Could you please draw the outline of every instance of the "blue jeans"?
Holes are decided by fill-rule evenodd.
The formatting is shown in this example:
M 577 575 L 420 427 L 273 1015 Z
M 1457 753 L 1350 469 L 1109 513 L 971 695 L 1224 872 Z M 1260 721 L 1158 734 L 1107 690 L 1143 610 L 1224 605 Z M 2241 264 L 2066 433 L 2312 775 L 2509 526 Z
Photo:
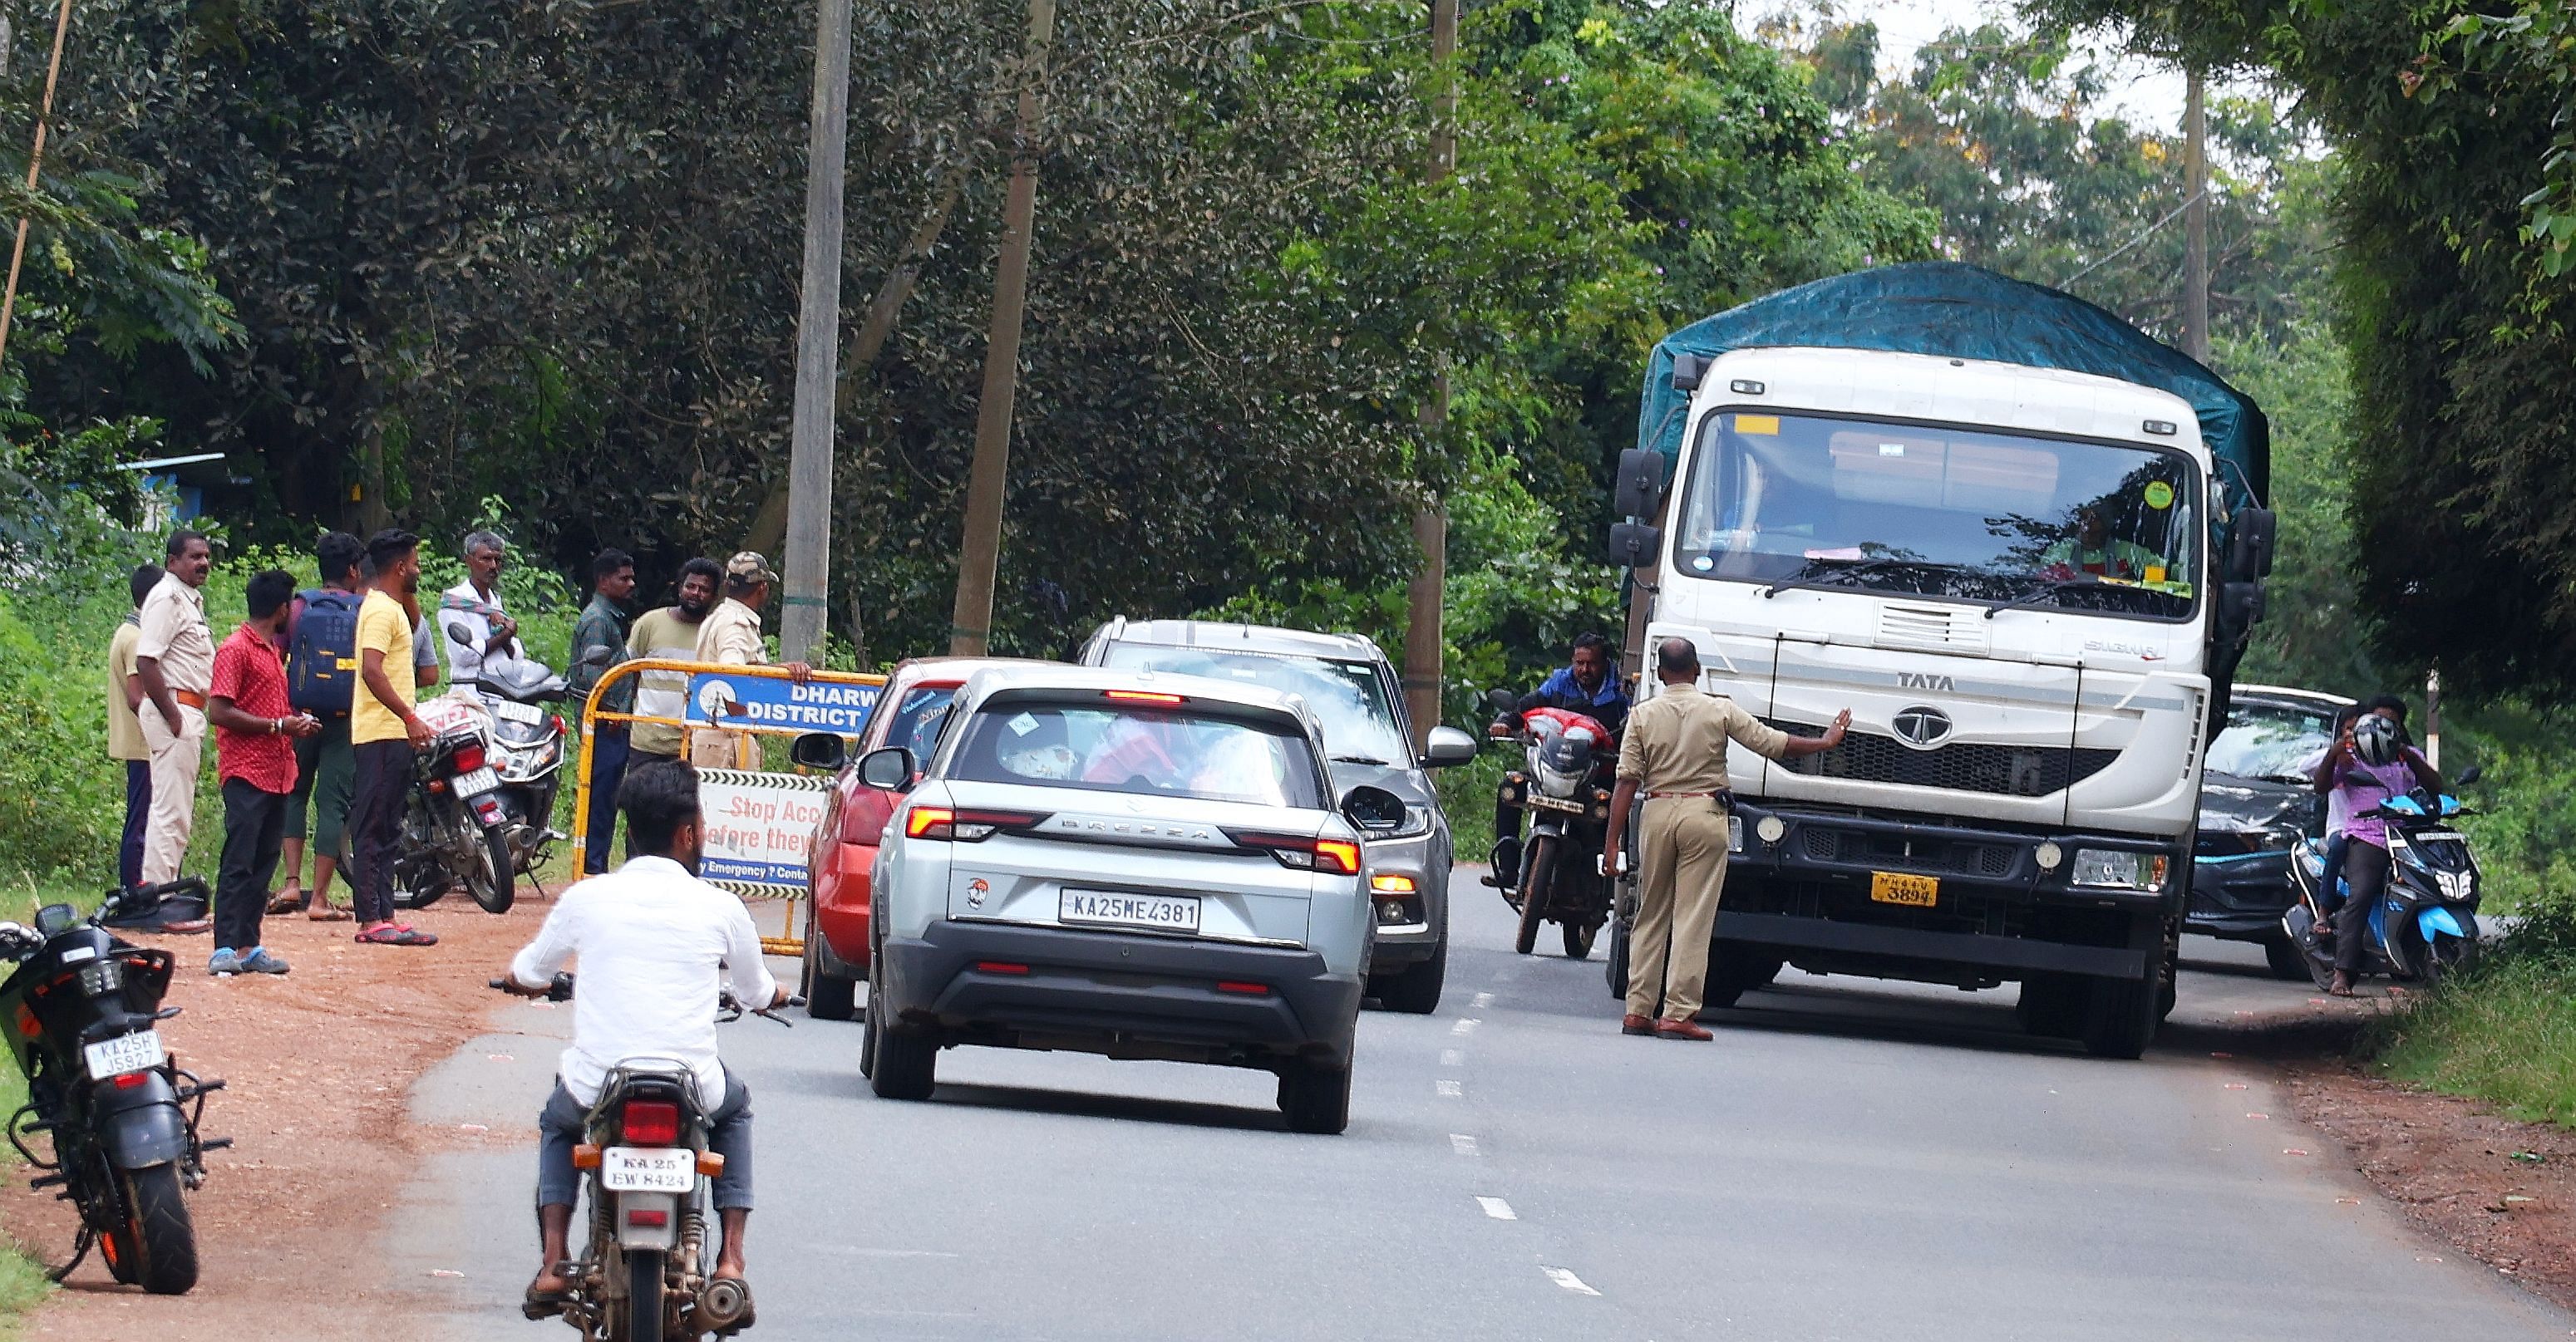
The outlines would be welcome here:
M 724 1170 L 713 1179 L 713 1204 L 717 1210 L 752 1209 L 752 1116 L 747 1086 L 727 1069 L 725 1098 L 708 1117 L 710 1149 L 725 1158 Z M 558 1080 L 540 1116 L 539 1168 L 536 1200 L 538 1206 L 577 1206 L 581 1181 L 573 1163 L 573 1148 L 582 1141 L 589 1109 L 573 1098 Z
M 150 761 L 126 761 L 126 808 L 119 852 L 119 875 L 121 887 L 129 890 L 140 886 L 145 834 L 150 811 L 151 789 Z
M 585 833 L 583 875 L 596 875 L 608 871 L 610 850 L 616 826 L 616 794 L 629 758 L 629 728 L 622 723 L 596 723 L 591 748 L 591 777 Z

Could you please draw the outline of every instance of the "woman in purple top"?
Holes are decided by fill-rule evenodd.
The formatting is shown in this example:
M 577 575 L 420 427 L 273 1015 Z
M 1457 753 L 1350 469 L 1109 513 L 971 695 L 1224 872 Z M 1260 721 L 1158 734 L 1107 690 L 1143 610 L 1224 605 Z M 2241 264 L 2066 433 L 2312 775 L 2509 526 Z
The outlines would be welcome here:
M 2376 812 L 2382 802 L 2420 786 L 2438 795 L 2443 790 L 2439 775 L 2421 754 L 2405 743 L 2403 727 L 2392 713 L 2375 705 L 2345 728 L 2312 775 L 2316 790 L 2334 794 L 2347 818 L 2343 875 L 2349 887 L 2348 897 L 2336 912 L 2333 936 L 2336 969 L 2328 993 L 2350 997 L 2367 947 L 2369 910 L 2384 889 L 2390 868 L 2385 821 Z

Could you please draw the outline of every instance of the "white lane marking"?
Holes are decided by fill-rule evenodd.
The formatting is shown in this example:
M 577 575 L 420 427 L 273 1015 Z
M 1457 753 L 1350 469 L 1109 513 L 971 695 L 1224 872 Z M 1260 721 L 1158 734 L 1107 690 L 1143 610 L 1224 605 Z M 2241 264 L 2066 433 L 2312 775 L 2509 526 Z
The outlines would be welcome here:
M 1465 1065 L 1465 1055 L 1462 1049 L 1444 1049 L 1440 1056 L 1440 1065 L 1444 1067 L 1461 1067 Z
M 1454 1079 L 1440 1079 L 1435 1081 L 1435 1089 L 1438 1096 L 1456 1098 L 1463 1095 L 1462 1083 Z
M 1551 1281 L 1567 1291 L 1588 1296 L 1599 1297 L 1601 1293 L 1584 1282 L 1569 1269 L 1554 1267 L 1543 1267 L 1543 1272 Z
M 1481 1022 L 1476 1018 L 1461 1018 L 1454 1023 L 1452 1031 L 1453 1035 L 1464 1036 L 1472 1033 Z
M 1474 1156 L 1478 1154 L 1477 1140 L 1471 1135 L 1452 1133 L 1449 1137 L 1455 1154 L 1462 1156 Z
M 1487 1216 L 1495 1220 L 1513 1221 L 1518 1219 L 1517 1215 L 1505 1199 L 1498 1197 L 1478 1195 L 1476 1200 Z
M 1483 1009 L 1492 1006 L 1496 996 L 1490 991 L 1476 993 L 1472 1004 L 1478 1009 Z

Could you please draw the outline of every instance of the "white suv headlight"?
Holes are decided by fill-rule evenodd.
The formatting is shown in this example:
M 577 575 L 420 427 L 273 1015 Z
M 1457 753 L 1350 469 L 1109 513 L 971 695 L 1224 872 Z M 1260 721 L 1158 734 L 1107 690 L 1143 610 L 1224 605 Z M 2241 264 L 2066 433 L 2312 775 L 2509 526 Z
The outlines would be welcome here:
M 2162 890 L 2168 874 L 2169 858 L 2162 854 L 2145 854 L 2135 852 L 2078 848 L 2074 854 L 2069 881 L 2078 886 L 2158 892 Z

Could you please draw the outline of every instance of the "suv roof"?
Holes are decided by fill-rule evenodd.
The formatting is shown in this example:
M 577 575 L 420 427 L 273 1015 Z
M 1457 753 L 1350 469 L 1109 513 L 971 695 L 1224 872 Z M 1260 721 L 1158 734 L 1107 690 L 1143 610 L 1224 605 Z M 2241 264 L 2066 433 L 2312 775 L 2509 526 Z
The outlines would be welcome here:
M 2352 706 L 2356 701 L 2342 696 L 2297 688 L 2254 684 L 2239 684 L 2233 687 L 2231 698 L 2236 699 L 2268 700 L 2295 704 L 2300 706 L 2336 708 Z
M 1312 730 L 1313 718 L 1302 699 L 1257 685 L 1169 673 L 1082 667 L 1034 662 L 1016 666 L 988 666 L 975 672 L 961 689 L 961 697 L 979 702 L 1003 690 L 1136 691 L 1167 693 L 1281 714 Z
M 1129 620 L 1121 616 L 1106 623 L 1095 637 L 1113 643 L 1132 643 L 1351 660 L 1377 660 L 1383 656 L 1374 641 L 1363 635 L 1328 634 L 1248 623 L 1173 619 Z

